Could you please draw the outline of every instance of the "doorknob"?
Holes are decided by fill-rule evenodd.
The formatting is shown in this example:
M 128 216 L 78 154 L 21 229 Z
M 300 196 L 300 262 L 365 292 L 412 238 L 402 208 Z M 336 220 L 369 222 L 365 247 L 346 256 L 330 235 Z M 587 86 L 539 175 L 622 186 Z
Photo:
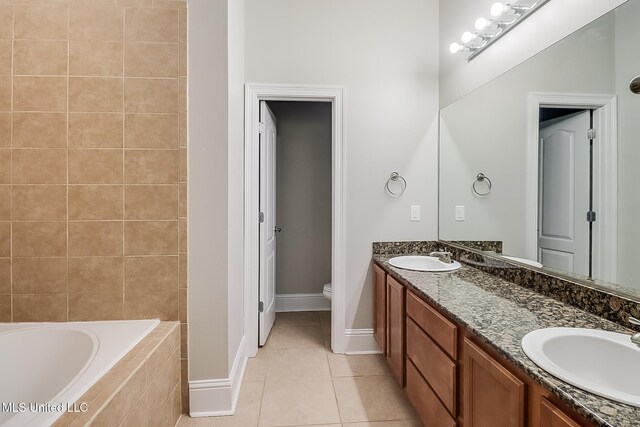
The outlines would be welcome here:
M 282 230 L 282 228 L 281 227 L 277 227 L 277 225 L 274 229 L 274 232 L 277 233 L 281 232 Z

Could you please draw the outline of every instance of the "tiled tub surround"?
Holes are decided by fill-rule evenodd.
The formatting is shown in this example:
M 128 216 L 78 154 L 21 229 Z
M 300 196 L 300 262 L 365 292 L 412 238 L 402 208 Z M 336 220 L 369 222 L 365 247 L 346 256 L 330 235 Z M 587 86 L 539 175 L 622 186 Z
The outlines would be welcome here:
M 549 327 L 574 327 L 593 328 L 628 333 L 632 332 L 614 323 L 530 290 L 463 264 L 462 268 L 452 273 L 432 273 L 403 270 L 392 267 L 386 261 L 396 254 L 373 255 L 374 261 L 401 283 L 438 308 L 472 333 L 479 339 L 529 375 L 537 382 L 557 396 L 596 425 L 611 427 L 638 426 L 637 408 L 611 401 L 580 390 L 555 378 L 532 363 L 521 349 L 521 340 L 529 331 Z
M 442 241 L 408 241 L 406 242 L 373 242 L 373 255 L 427 254 L 432 251 L 444 249 L 451 252 L 454 258 L 477 269 L 498 277 L 510 282 L 599 316 L 615 322 L 624 327 L 640 330 L 627 322 L 630 316 L 640 318 L 640 303 L 631 299 L 612 294 L 590 286 L 598 284 L 587 280 L 573 280 L 566 274 L 555 274 L 548 270 L 542 270 L 526 266 L 489 253 L 470 250 L 466 247 Z
M 186 324 L 187 277 L 186 126 L 186 42 L 187 0 L 0 0 L 0 322 L 82 321 L 154 318 L 180 321 L 183 335 L 182 361 L 184 373 L 187 369 Z
M 84 413 L 67 413 L 54 423 L 55 427 L 93 425 L 99 426 L 164 427 L 175 426 L 181 414 L 180 361 L 180 328 L 178 322 L 162 322 L 76 402 L 87 403 L 88 411 Z

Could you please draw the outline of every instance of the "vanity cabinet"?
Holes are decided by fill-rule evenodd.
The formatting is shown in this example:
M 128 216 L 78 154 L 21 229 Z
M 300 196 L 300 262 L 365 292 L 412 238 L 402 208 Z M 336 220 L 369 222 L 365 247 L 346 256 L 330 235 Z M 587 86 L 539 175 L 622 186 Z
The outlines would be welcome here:
M 387 354 L 386 341 L 386 275 L 385 271 L 376 265 L 374 265 L 374 338 L 380 348 L 381 352 L 385 355 Z
M 540 410 L 539 427 L 579 427 L 581 426 L 560 409 L 544 397 L 541 397 L 540 406 Z
M 386 317 L 387 334 L 386 338 L 387 344 L 387 359 L 392 371 L 400 385 L 404 388 L 404 373 L 405 343 L 404 339 L 405 309 L 405 287 L 390 276 L 387 276 Z

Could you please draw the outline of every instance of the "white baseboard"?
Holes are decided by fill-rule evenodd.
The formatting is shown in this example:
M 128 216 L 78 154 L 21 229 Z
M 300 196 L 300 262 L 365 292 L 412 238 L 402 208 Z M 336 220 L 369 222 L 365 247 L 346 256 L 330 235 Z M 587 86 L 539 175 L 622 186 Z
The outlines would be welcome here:
M 242 382 L 247 362 L 245 336 L 243 336 L 239 345 L 229 377 L 222 379 L 200 380 L 189 381 L 190 413 L 190 417 L 207 417 L 233 415 L 235 411 Z
M 331 310 L 331 301 L 327 300 L 322 293 L 312 294 L 306 293 L 308 294 L 276 294 L 276 312 L 316 311 L 326 311 Z
M 381 354 L 382 352 L 374 338 L 374 329 L 345 329 L 345 339 L 346 343 L 345 350 L 345 354 L 349 354 L 353 355 L 358 354 Z

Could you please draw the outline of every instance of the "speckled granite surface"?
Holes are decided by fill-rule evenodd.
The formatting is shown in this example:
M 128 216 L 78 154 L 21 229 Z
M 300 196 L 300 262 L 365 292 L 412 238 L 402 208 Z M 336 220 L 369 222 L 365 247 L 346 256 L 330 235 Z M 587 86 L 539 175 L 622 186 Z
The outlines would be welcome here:
M 525 355 L 520 346 L 521 340 L 528 332 L 545 327 L 575 327 L 592 328 L 629 333 L 630 331 L 614 323 L 500 278 L 463 264 L 462 269 L 449 273 L 426 273 L 398 269 L 390 266 L 387 262 L 391 255 L 374 254 L 374 261 L 396 279 L 439 308 L 476 335 L 480 339 L 527 373 L 539 383 L 598 426 L 619 427 L 640 426 L 640 409 L 614 402 L 586 392 L 559 380 L 539 368 Z

